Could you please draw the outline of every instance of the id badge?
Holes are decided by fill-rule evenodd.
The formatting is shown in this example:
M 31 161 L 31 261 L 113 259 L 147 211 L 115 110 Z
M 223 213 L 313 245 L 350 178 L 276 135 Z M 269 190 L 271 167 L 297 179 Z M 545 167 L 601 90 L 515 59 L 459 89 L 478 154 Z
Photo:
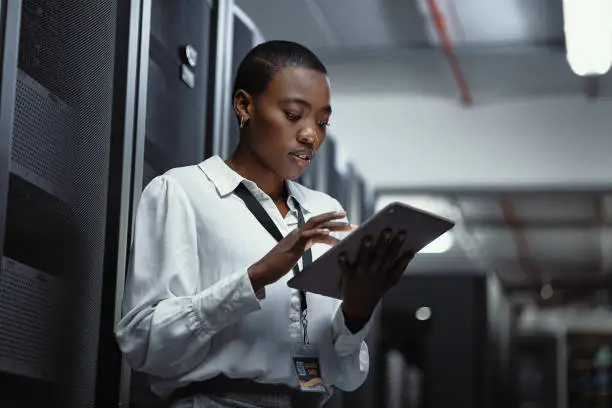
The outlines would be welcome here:
M 322 379 L 321 368 L 317 349 L 310 345 L 299 344 L 295 347 L 292 353 L 292 359 L 294 367 L 300 386 L 301 391 L 305 392 L 328 393 Z

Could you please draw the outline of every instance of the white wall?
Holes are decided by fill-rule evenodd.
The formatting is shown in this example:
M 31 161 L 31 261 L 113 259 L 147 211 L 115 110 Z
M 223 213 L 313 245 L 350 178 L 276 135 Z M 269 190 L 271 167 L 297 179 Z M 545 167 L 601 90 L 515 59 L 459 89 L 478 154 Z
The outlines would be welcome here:
M 510 101 L 499 100 L 469 109 L 460 107 L 454 99 L 412 94 L 404 88 L 399 94 L 388 91 L 378 94 L 371 85 L 366 93 L 335 87 L 332 74 L 333 107 L 332 132 L 342 148 L 369 182 L 378 187 L 404 187 L 477 188 L 497 187 L 520 188 L 525 187 L 612 186 L 612 100 L 588 101 L 581 95 L 516 98 Z M 384 72 L 370 80 L 379 81 L 384 80 Z

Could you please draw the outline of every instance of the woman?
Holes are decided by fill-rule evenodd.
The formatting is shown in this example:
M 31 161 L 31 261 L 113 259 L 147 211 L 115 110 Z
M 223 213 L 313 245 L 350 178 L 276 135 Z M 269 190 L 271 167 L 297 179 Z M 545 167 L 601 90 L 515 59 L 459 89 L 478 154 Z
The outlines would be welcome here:
M 227 161 L 215 156 L 197 165 L 174 169 L 153 180 L 143 192 L 137 212 L 132 260 L 124 297 L 124 316 L 117 328 L 117 340 L 133 369 L 147 373 L 154 393 L 169 398 L 173 407 L 321 407 L 334 387 L 351 392 L 365 381 L 369 365 L 368 351 L 364 341 L 372 314 L 383 294 L 397 282 L 411 258 L 411 254 L 397 254 L 404 233 L 384 232 L 381 237 L 366 237 L 356 260 L 341 255 L 339 261 L 344 271 L 343 301 L 312 294 L 301 294 L 285 285 L 294 267 L 317 258 L 351 228 L 338 201 L 325 194 L 310 190 L 292 181 L 304 172 L 324 140 L 331 113 L 329 84 L 325 67 L 313 53 L 299 44 L 273 40 L 255 47 L 241 63 L 235 82 L 233 104 L 241 132 L 239 146 Z M 272 223 L 271 227 L 255 215 L 258 207 Z M 280 231 L 280 241 L 275 240 L 272 230 Z

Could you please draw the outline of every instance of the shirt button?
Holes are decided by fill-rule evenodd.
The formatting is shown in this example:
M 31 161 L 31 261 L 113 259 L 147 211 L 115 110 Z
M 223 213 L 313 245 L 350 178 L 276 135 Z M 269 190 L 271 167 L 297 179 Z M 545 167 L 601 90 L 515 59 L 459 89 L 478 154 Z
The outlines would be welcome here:
M 300 338 L 302 334 L 301 331 L 301 325 L 298 323 L 292 323 L 289 325 L 289 329 L 290 337 L 295 339 L 296 338 Z
M 299 296 L 292 296 L 291 299 L 291 305 L 292 309 L 299 310 L 301 305 L 301 302 Z

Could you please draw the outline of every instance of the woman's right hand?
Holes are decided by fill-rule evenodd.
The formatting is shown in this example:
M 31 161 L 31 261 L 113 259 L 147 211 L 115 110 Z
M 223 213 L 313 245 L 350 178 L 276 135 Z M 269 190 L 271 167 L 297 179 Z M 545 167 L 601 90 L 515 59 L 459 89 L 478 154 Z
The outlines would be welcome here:
M 249 277 L 256 292 L 265 286 L 275 282 L 291 270 L 305 252 L 315 244 L 321 243 L 333 246 L 337 244 L 339 240 L 331 236 L 329 232 L 340 231 L 352 231 L 356 227 L 346 223 L 334 221 L 346 217 L 346 212 L 329 212 L 311 218 L 304 226 L 293 231 L 284 238 L 269 252 L 260 260 L 251 266 L 248 271 Z

